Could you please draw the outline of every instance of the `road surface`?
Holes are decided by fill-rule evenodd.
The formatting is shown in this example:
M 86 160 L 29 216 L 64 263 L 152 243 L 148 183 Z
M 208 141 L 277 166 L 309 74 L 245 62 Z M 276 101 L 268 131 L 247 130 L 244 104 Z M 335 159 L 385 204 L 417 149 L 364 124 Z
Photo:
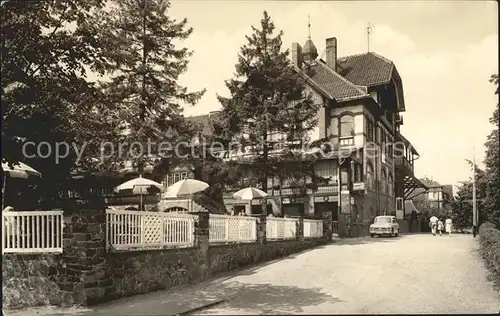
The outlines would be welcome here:
M 277 261 L 231 274 L 222 278 L 173 292 L 160 292 L 113 302 L 91 310 L 75 309 L 62 312 L 50 311 L 51 315 L 106 315 L 110 316 L 137 315 L 172 315 L 209 302 L 226 299 L 223 303 L 190 313 L 194 315 L 298 314 L 319 314 L 440 313 L 498 313 L 500 309 L 500 296 L 487 280 L 487 273 L 477 253 L 477 241 L 470 235 L 436 236 L 419 234 L 388 238 L 360 238 L 340 241 Z M 13 316 L 28 315 L 42 315 L 43 311 L 36 314 L 8 314 Z

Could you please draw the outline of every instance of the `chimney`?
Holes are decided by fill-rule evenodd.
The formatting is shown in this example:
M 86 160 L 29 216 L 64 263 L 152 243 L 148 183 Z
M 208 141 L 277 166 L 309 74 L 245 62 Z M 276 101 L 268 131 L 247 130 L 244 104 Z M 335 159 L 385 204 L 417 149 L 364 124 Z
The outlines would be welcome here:
M 332 70 L 337 71 L 337 38 L 334 37 L 326 39 L 326 63 Z
M 299 68 L 302 68 L 302 47 L 296 42 L 294 43 L 292 43 L 292 63 Z

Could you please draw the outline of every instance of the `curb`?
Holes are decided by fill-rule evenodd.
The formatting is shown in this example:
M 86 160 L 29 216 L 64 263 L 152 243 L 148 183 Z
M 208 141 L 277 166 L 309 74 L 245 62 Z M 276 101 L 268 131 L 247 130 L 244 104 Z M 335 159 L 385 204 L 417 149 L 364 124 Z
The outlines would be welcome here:
M 204 309 L 218 305 L 228 301 L 233 298 L 224 298 L 226 299 L 221 299 L 202 305 L 188 310 L 180 313 L 175 314 L 175 316 L 185 316 L 190 315 L 190 314 Z

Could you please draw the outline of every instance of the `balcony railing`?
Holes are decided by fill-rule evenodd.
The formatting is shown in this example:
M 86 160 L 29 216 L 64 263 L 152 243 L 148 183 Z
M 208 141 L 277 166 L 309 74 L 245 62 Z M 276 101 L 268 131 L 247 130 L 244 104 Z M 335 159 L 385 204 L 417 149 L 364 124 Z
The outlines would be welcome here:
M 332 184 L 334 185 L 324 185 L 318 186 L 315 192 L 316 193 L 323 194 L 338 193 L 338 185 L 336 184 Z
M 276 196 L 303 195 L 315 193 L 316 194 L 338 194 L 339 190 L 338 184 L 322 184 L 317 186 L 316 190 L 308 189 L 301 187 L 285 187 L 280 190 L 278 189 L 269 189 L 267 193 L 270 196 Z M 365 191 L 365 183 L 360 181 L 352 184 L 351 191 Z M 223 193 L 224 198 L 232 198 L 235 191 L 225 192 Z M 342 190 L 346 191 L 350 189 L 348 184 L 342 184 Z
M 396 157 L 394 161 L 395 161 L 395 166 L 398 168 L 402 168 L 407 169 L 405 170 L 412 173 L 414 172 L 414 168 L 413 164 L 404 157 Z

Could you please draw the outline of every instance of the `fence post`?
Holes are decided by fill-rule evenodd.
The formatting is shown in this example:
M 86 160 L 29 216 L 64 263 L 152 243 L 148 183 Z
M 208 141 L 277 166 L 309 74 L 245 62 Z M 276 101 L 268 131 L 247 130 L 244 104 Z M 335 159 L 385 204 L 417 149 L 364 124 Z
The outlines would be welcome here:
M 197 213 L 198 217 L 197 222 L 195 228 L 195 246 L 197 254 L 197 265 L 199 269 L 198 274 L 195 278 L 197 277 L 201 279 L 209 275 L 210 271 L 209 258 L 208 259 L 209 253 L 208 254 L 209 246 L 209 216 L 210 216 L 208 211 L 201 211 Z
M 300 216 L 296 222 L 296 239 L 299 241 L 303 241 L 304 239 L 304 217 L 302 216 Z
M 64 233 L 62 261 L 66 266 L 67 275 L 58 281 L 60 287 L 72 292 L 75 304 L 90 304 L 104 300 L 108 297 L 112 297 L 116 289 L 113 281 L 111 277 L 112 273 L 110 267 L 107 263 L 108 257 L 106 250 L 106 232 L 108 228 L 106 227 L 107 219 L 104 209 L 73 209 L 64 211 Z
M 262 244 L 265 244 L 267 241 L 267 235 L 266 237 L 267 229 L 267 216 L 264 214 L 260 214 L 262 215 L 259 215 L 257 223 L 257 241 Z

